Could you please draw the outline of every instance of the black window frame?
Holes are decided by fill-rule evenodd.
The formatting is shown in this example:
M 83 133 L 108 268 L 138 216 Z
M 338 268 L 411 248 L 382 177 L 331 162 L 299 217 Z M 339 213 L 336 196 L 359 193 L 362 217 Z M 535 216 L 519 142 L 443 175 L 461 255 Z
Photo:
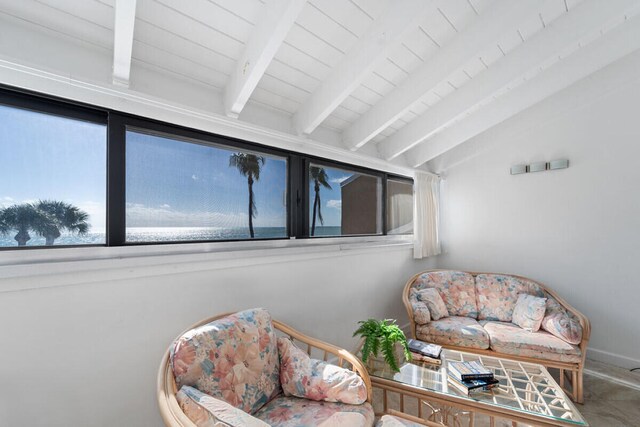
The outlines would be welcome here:
M 291 236 L 290 231 L 291 213 L 289 197 L 287 197 L 286 216 L 286 237 L 237 239 L 195 240 L 154 241 L 146 242 L 126 242 L 126 132 L 130 131 L 163 137 L 187 143 L 192 143 L 215 148 L 231 149 L 275 156 L 285 159 L 287 163 L 286 192 L 290 191 L 289 179 L 290 170 L 290 153 L 284 150 L 280 150 L 261 144 L 256 144 L 236 138 L 228 137 L 182 126 L 120 113 L 114 113 L 117 117 L 119 129 L 117 136 L 125 141 L 117 141 L 118 147 L 122 146 L 123 153 L 119 158 L 118 183 L 123 183 L 125 187 L 120 187 L 118 206 L 122 205 L 116 214 L 124 213 L 123 226 L 119 222 L 114 225 L 114 232 L 119 242 L 118 246 L 196 243 L 251 241 L 280 240 L 288 240 Z
M 106 125 L 106 131 L 106 233 L 105 244 L 67 245 L 10 247 L 0 247 L 0 251 L 8 250 L 42 249 L 84 247 L 109 247 L 204 243 L 213 243 L 302 239 L 320 240 L 330 238 L 369 237 L 387 236 L 387 180 L 392 179 L 414 183 L 412 178 L 357 165 L 284 149 L 276 148 L 255 142 L 218 134 L 110 109 L 16 88 L 0 85 L 0 104 L 41 113 Z M 128 130 L 221 148 L 261 153 L 287 159 L 286 216 L 287 236 L 278 238 L 267 238 L 183 241 L 126 242 L 126 134 Z M 310 236 L 309 193 L 309 168 L 311 163 L 333 168 L 360 173 L 380 178 L 382 187 L 381 211 L 382 219 L 382 233 L 353 235 L 319 236 Z
M 67 101 L 62 99 L 44 94 L 39 94 L 9 87 L 0 84 L 0 105 L 33 112 L 90 123 L 104 125 L 108 136 L 109 132 L 108 119 L 108 110 L 90 105 Z M 35 250 L 57 248 L 74 248 L 103 247 L 108 246 L 108 231 L 105 236 L 105 244 L 81 244 L 44 246 L 0 247 L 0 251 L 23 250 Z M 105 189 L 106 203 L 108 214 L 109 185 L 108 168 L 106 163 L 105 166 L 107 188 Z M 108 137 L 105 143 L 107 163 L 109 155 Z

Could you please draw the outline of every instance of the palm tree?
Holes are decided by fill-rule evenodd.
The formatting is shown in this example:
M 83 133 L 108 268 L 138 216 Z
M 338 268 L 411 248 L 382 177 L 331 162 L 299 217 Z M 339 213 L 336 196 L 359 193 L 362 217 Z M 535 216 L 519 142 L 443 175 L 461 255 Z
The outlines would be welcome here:
M 316 220 L 316 213 L 317 211 L 317 216 L 322 226 L 324 222 L 321 212 L 320 185 L 328 189 L 332 188 L 328 181 L 328 176 L 324 168 L 314 166 L 310 166 L 309 170 L 311 179 L 314 183 L 315 198 L 314 198 L 312 222 L 311 232 L 311 236 L 313 236 L 315 232 Z
M 0 235 L 4 235 L 8 233 L 9 229 L 9 228 L 5 222 L 4 217 L 3 210 L 0 210 Z
M 229 163 L 229 167 L 235 167 L 242 175 L 247 177 L 249 196 L 249 203 L 248 207 L 249 219 L 249 225 L 250 237 L 254 239 L 253 219 L 257 214 L 257 210 L 255 202 L 255 198 L 253 190 L 253 185 L 254 181 L 258 181 L 260 177 L 261 168 L 265 163 L 265 157 L 252 154 L 235 153 L 230 156 Z
M 49 220 L 44 230 L 43 236 L 46 240 L 46 245 L 50 246 L 54 244 L 55 239 L 59 238 L 61 234 L 61 230 L 66 230 L 73 233 L 77 233 L 80 235 L 86 235 L 89 229 L 88 219 L 89 215 L 75 206 L 61 201 L 41 200 L 35 205 L 36 209 L 46 216 Z
M 44 235 L 46 228 L 50 222 L 49 218 L 42 212 L 37 209 L 33 204 L 26 203 L 19 205 L 14 205 L 4 209 L 0 214 L 1 220 L 0 222 L 4 224 L 3 228 L 5 235 L 11 228 L 18 231 L 14 238 L 18 243 L 19 246 L 25 246 L 27 242 L 31 239 L 29 232 L 33 231 L 40 235 Z

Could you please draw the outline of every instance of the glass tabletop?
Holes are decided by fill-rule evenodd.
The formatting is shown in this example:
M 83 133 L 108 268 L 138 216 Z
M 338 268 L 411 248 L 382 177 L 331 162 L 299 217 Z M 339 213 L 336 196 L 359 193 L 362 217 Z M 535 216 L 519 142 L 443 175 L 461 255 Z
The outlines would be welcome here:
M 402 362 L 399 373 L 394 373 L 383 360 L 374 359 L 369 368 L 370 376 L 394 381 L 445 395 L 450 395 L 480 402 L 493 406 L 505 407 L 521 412 L 581 426 L 588 425 L 574 405 L 549 373 L 544 366 L 538 364 L 514 361 L 496 357 L 479 355 L 443 349 L 442 354 L 442 365 L 435 365 L 419 362 Z M 501 381 L 497 387 L 489 391 L 477 392 L 468 397 L 447 382 L 447 367 L 449 361 L 475 361 L 480 362 L 494 373 L 495 378 Z

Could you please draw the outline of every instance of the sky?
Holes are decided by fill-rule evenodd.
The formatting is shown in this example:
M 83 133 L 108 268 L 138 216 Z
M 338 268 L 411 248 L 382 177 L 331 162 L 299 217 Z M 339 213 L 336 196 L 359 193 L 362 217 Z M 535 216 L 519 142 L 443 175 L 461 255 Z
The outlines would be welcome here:
M 322 214 L 324 221 L 324 226 L 341 226 L 341 214 L 342 200 L 340 183 L 351 177 L 354 173 L 329 167 L 319 166 L 323 167 L 328 176 L 331 189 L 320 186 L 320 197 L 322 209 Z M 313 206 L 315 194 L 314 183 L 310 178 L 309 199 L 309 209 L 310 223 L 312 222 Z M 317 218 L 316 226 L 322 226 Z
M 247 227 L 249 193 L 247 179 L 234 167 L 229 166 L 229 157 L 237 151 L 174 140 L 168 138 L 129 131 L 127 135 L 127 195 L 127 225 L 133 227 L 174 227 L 178 226 L 201 227 Z M 286 159 L 264 155 L 265 163 L 261 170 L 260 178 L 252 184 L 258 214 L 254 219 L 254 227 L 286 227 Z
M 61 200 L 75 205 L 89 214 L 93 231 L 104 231 L 106 214 L 106 126 L 18 109 L 0 105 L 0 207 L 43 199 Z

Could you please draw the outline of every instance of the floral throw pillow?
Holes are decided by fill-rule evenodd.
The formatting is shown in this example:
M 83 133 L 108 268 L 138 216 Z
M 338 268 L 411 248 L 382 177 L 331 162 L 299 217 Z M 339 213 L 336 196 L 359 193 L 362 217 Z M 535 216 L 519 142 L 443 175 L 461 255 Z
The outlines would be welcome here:
M 412 305 L 413 315 L 414 322 L 419 325 L 423 325 L 429 323 L 431 319 L 430 313 L 427 305 L 423 302 L 418 301 L 414 301 L 410 304 Z
M 335 402 L 358 405 L 364 403 L 367 398 L 367 391 L 365 383 L 357 373 L 322 361 L 312 359 L 303 351 L 294 345 L 290 339 L 279 337 L 277 341 L 280 360 L 280 378 L 283 391 L 286 396 L 293 396 L 318 401 Z
M 518 299 L 514 308 L 511 322 L 530 332 L 535 332 L 539 330 L 546 311 L 546 298 L 537 297 L 532 295 L 524 294 L 519 294 Z
M 426 288 L 417 292 L 418 300 L 424 302 L 427 306 L 432 320 L 438 320 L 445 317 L 449 317 L 449 313 L 445 304 L 438 290 L 434 288 Z
M 553 298 L 549 297 L 547 301 L 547 307 L 545 317 L 543 318 L 541 328 L 546 331 L 568 343 L 576 345 L 582 341 L 583 329 L 578 319 L 566 310 Z

